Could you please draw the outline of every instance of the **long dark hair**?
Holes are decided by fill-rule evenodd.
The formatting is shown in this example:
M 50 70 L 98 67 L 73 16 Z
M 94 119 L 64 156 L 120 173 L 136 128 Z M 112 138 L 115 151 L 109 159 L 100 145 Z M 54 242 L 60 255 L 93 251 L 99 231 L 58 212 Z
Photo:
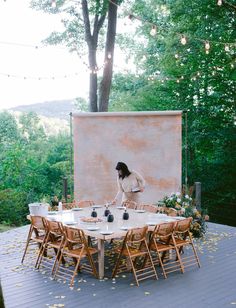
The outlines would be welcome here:
M 119 178 L 125 179 L 124 178 L 129 176 L 131 173 L 128 168 L 126 164 L 122 162 L 118 162 L 116 168 L 116 170 L 119 170 L 117 171 L 121 170 L 122 172 L 122 174 L 119 174 Z

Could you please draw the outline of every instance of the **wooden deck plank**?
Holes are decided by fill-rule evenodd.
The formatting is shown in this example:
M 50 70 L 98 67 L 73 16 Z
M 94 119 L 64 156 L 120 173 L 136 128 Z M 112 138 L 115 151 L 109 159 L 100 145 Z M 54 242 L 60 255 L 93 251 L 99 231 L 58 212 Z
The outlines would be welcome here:
M 151 279 L 141 283 L 140 287 L 136 287 L 134 281 L 132 274 L 126 273 L 124 278 L 122 275 L 114 281 L 110 279 L 100 281 L 95 279 L 89 275 L 81 274 L 79 279 L 83 278 L 85 281 L 78 282 L 78 278 L 75 286 L 72 291 L 67 284 L 60 283 L 51 279 L 47 274 L 43 275 L 32 268 L 21 267 L 20 262 L 24 245 L 24 239 L 27 233 L 27 227 L 20 228 L 0 234 L 0 269 L 1 281 L 5 303 L 5 308 L 32 308 L 40 308 L 55 304 L 63 304 L 67 307 L 72 308 L 80 306 L 87 308 L 93 307 L 104 308 L 127 308 L 140 308 L 148 305 L 170 307 L 189 307 L 193 308 L 198 307 L 230 307 L 232 303 L 236 303 L 236 277 L 235 273 L 236 263 L 236 228 L 213 224 L 209 224 L 207 239 L 204 241 L 199 241 L 197 245 L 203 253 L 199 253 L 202 268 L 198 269 L 197 267 L 190 268 L 183 274 L 177 272 L 169 275 L 168 279 L 163 279 L 160 274 L 158 282 Z M 7 246 L 8 253 L 4 254 Z M 56 298 L 61 295 L 64 298 Z

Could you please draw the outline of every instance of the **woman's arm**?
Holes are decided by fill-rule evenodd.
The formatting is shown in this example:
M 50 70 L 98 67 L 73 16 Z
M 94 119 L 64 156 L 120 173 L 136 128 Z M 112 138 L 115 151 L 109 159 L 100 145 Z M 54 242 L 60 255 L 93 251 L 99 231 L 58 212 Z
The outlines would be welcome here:
M 134 171 L 133 172 L 136 177 L 138 183 L 138 187 L 139 187 L 141 192 L 143 192 L 145 187 L 145 181 L 144 179 L 138 172 Z

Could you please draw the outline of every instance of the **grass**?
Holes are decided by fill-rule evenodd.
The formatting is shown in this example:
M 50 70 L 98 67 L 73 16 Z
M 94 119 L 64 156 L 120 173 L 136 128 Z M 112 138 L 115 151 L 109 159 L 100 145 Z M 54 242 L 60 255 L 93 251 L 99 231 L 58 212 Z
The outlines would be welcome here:
M 10 230 L 14 228 L 16 228 L 11 226 L 10 226 L 6 224 L 0 224 L 0 233 L 3 232 Z

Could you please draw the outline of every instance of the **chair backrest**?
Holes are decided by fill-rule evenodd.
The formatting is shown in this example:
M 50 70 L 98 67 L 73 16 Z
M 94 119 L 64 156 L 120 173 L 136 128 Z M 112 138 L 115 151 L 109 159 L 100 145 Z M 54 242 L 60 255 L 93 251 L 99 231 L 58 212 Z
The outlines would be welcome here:
M 174 229 L 175 223 L 171 222 L 167 222 L 169 223 L 164 223 L 157 225 L 152 233 L 152 238 L 154 238 L 156 240 L 165 240 L 172 235 Z
M 40 216 L 36 216 L 30 215 L 30 219 L 32 226 L 36 229 L 41 230 L 45 230 L 45 227 L 43 219 L 45 217 Z
M 124 201 L 122 204 L 123 206 L 128 208 L 131 209 L 136 209 L 137 207 L 137 203 L 135 201 L 127 200 L 128 201 Z
M 69 245 L 69 246 L 73 247 L 75 244 L 79 246 L 87 247 L 88 246 L 88 242 L 87 241 L 83 230 L 77 228 L 73 228 L 68 226 L 63 226 L 65 236 L 66 240 L 66 241 Z
M 166 211 L 167 215 L 170 216 L 177 216 L 177 210 L 173 208 L 167 208 Z
M 48 232 L 50 232 L 50 234 L 57 236 L 59 235 L 60 236 L 64 235 L 64 232 L 63 227 L 61 223 L 62 222 L 52 221 L 50 220 L 45 218 L 44 220 L 45 220 L 46 227 Z
M 139 228 L 133 228 L 128 231 L 124 240 L 126 243 L 130 245 L 140 243 L 145 240 L 146 240 L 147 230 L 148 232 L 148 227 L 146 226 Z
M 148 212 L 157 213 L 157 207 L 155 205 L 149 204 L 141 204 L 140 207 L 140 209 L 142 209 Z
M 83 208 L 88 207 L 95 205 L 95 202 L 91 200 L 82 200 L 78 202 L 77 202 L 76 206 Z
M 188 217 L 188 218 L 178 221 L 175 226 L 174 231 L 175 233 L 182 234 L 189 232 L 191 223 L 193 218 L 192 217 Z
M 67 203 L 63 202 L 62 205 L 63 209 L 66 210 L 67 209 L 71 209 L 75 207 L 76 206 L 76 202 L 74 200 L 73 202 Z

